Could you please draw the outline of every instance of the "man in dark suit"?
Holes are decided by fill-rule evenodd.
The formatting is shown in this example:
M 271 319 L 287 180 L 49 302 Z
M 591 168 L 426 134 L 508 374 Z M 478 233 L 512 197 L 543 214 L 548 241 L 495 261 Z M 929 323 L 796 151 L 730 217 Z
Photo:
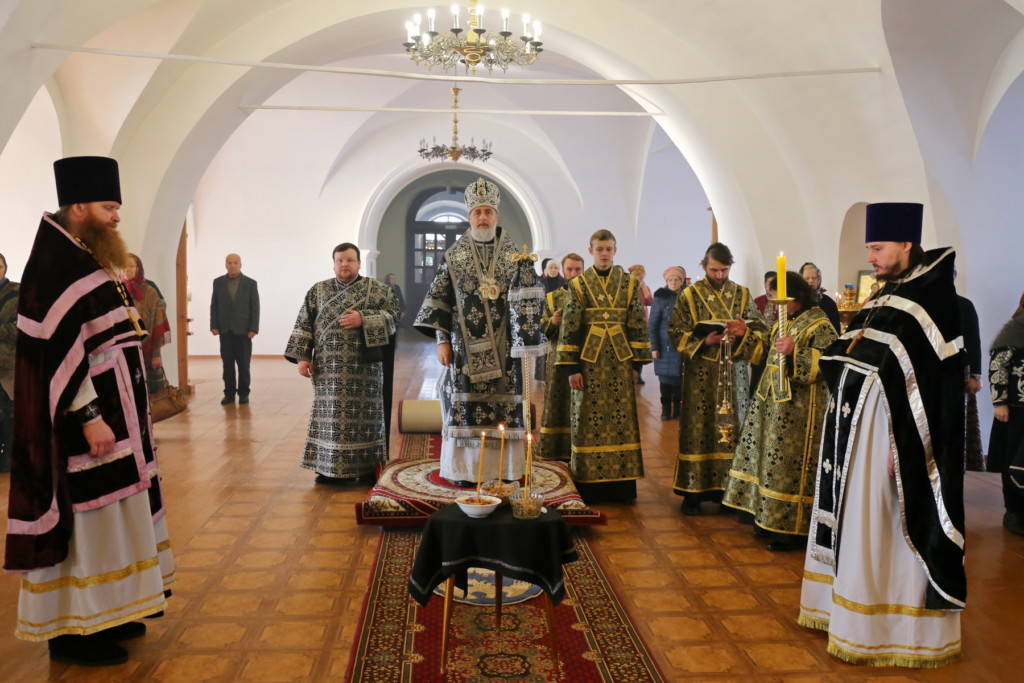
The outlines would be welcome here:
M 220 349 L 223 365 L 224 395 L 221 404 L 232 404 L 237 393 L 240 404 L 248 404 L 250 389 L 250 363 L 252 351 L 252 339 L 259 332 L 259 296 L 256 281 L 242 274 L 240 255 L 230 253 L 225 260 L 227 274 L 214 279 L 211 307 L 210 324 L 212 334 L 220 337 Z

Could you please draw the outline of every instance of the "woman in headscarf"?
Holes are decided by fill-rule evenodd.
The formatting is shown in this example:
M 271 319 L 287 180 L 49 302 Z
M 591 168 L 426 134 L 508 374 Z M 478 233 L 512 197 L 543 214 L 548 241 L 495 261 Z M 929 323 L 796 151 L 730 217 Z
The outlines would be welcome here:
M 19 285 L 10 281 L 7 275 L 7 263 L 5 257 L 0 253 L 0 472 L 9 472 L 11 463 L 11 445 L 13 421 L 14 373 L 15 346 L 17 330 L 17 312 Z
M 654 293 L 648 321 L 648 331 L 652 346 L 652 353 L 654 369 L 660 384 L 662 410 L 661 419 L 666 420 L 678 418 L 681 398 L 682 369 L 682 356 L 669 340 L 668 331 L 668 322 L 686 278 L 685 270 L 678 266 L 671 266 L 662 273 L 666 286 L 658 289 Z
M 993 341 L 990 352 L 989 379 L 994 409 L 994 418 L 990 437 L 988 465 L 990 470 L 1002 472 L 1003 491 L 1005 511 L 1003 525 L 1007 530 L 1019 535 L 1024 535 L 1024 294 L 1022 294 L 1018 307 L 1011 318 L 1004 326 Z
M 142 349 L 147 371 L 149 393 L 154 394 L 165 388 L 164 374 L 162 370 L 161 347 L 170 342 L 170 328 L 166 313 L 166 302 L 160 295 L 158 290 L 146 280 L 142 261 L 136 254 L 130 254 L 131 263 L 122 273 L 121 278 L 134 301 L 145 328 L 149 333 L 142 343 Z
M 566 282 L 559 269 L 559 263 L 556 259 L 550 258 L 545 258 L 542 262 L 542 274 L 539 278 L 545 290 L 545 295 L 564 286 Z

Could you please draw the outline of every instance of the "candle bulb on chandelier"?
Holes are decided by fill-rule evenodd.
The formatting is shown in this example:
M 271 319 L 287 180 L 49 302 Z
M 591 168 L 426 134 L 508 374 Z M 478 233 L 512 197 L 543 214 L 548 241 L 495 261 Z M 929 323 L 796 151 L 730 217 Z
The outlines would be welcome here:
M 501 9 L 501 13 L 503 24 L 503 32 L 509 32 L 509 18 L 510 14 L 508 8 Z
M 533 21 L 533 31 L 532 35 L 533 41 L 539 41 L 541 34 L 541 29 L 542 29 L 540 21 Z
M 529 14 L 524 14 L 522 19 L 523 21 L 523 37 L 530 37 L 531 19 Z
M 414 42 L 415 32 L 415 28 L 412 22 L 408 21 L 405 24 L 407 35 L 407 42 L 411 43 Z
M 460 10 L 458 5 L 452 5 L 451 9 L 453 21 L 453 29 L 459 29 L 460 27 L 459 22 Z
M 428 27 L 428 31 L 434 32 L 435 28 L 435 18 L 436 14 L 434 8 L 427 9 Z
M 477 5 L 477 28 L 484 30 L 484 17 L 485 9 L 483 5 Z

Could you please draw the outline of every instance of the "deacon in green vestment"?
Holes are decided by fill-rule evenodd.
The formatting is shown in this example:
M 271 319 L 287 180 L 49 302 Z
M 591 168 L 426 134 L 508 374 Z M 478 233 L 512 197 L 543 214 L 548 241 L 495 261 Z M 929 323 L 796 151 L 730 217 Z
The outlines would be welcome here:
M 743 422 L 749 395 L 749 362 L 758 363 L 765 352 L 767 329 L 748 289 L 729 280 L 729 273 L 734 260 L 729 248 L 720 242 L 709 246 L 701 263 L 707 276 L 681 291 L 669 321 L 669 338 L 683 356 L 682 410 L 680 417 L 680 443 L 673 491 L 685 497 L 681 508 L 684 514 L 699 514 L 701 500 L 721 501 L 736 445 L 736 437 Z M 722 342 L 726 333 L 731 339 L 732 379 L 733 395 L 729 397 L 737 419 L 732 434 L 723 436 L 716 424 L 717 412 L 722 400 L 719 390 Z M 706 331 L 716 323 L 720 331 Z
M 540 458 L 548 460 L 569 461 L 571 453 L 571 399 L 566 368 L 555 366 L 556 354 L 552 352 L 546 355 L 545 390 L 540 435 Z M 582 257 L 572 252 L 562 259 L 561 264 L 566 284 L 546 294 L 544 311 L 540 319 L 545 337 L 557 342 L 564 309 L 569 299 L 569 283 L 582 273 L 585 265 Z
M 776 321 L 771 336 L 775 341 L 767 357 L 766 368 L 756 389 L 730 469 L 723 503 L 752 515 L 756 526 L 773 537 L 768 550 L 783 551 L 803 548 L 808 533 L 814 493 L 822 424 L 829 395 L 827 387 L 819 373 L 819 357 L 838 336 L 826 313 L 814 303 L 815 291 L 796 272 L 788 272 L 786 282 L 789 296 L 794 299 L 787 304 L 788 325 L 780 337 Z M 775 296 L 776 282 L 773 276 L 769 285 L 771 296 Z
M 571 436 L 572 440 L 570 468 L 579 491 L 588 503 L 605 501 L 630 502 L 636 498 L 636 480 L 644 475 L 633 376 L 633 369 L 651 361 L 651 348 L 637 280 L 612 262 L 616 249 L 615 236 L 608 230 L 600 230 L 591 237 L 589 249 L 595 264 L 570 284 L 570 295 L 563 314 L 556 360 L 557 366 L 567 366 L 572 396 Z

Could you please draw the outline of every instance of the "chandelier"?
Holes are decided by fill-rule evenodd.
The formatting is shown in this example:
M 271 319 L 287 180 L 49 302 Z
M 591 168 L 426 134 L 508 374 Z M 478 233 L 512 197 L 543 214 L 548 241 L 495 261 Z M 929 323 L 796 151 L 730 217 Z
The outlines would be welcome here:
M 509 29 L 509 9 L 501 10 L 502 31 L 489 31 L 484 26 L 485 13 L 483 6 L 478 5 L 476 0 L 471 0 L 468 8 L 469 14 L 467 30 L 460 27 L 460 9 L 458 5 L 451 5 L 452 26 L 448 33 L 441 34 L 435 30 L 435 9 L 428 9 L 426 15 L 427 23 L 424 31 L 421 14 L 416 14 L 413 19 L 405 24 L 407 40 L 403 45 L 413 61 L 417 64 L 425 63 L 429 69 L 439 65 L 446 73 L 462 63 L 469 74 L 476 75 L 477 65 L 484 65 L 489 73 L 496 67 L 500 67 L 504 73 L 513 64 L 525 67 L 534 63 L 542 50 L 540 41 L 541 25 L 539 21 L 531 21 L 530 15 L 522 15 L 523 33 L 517 40 L 512 38 L 513 34 Z
M 430 161 L 438 159 L 450 159 L 453 163 L 457 163 L 459 159 L 464 157 L 470 161 L 486 162 L 492 155 L 491 148 L 492 144 L 483 139 L 480 149 L 475 146 L 475 138 L 471 139 L 470 146 L 461 146 L 458 142 L 458 120 L 457 116 L 458 104 L 458 96 L 461 91 L 459 87 L 452 87 L 451 91 L 453 95 L 453 117 L 452 140 L 450 147 L 437 143 L 435 137 L 432 144 L 428 146 L 425 138 L 421 139 L 418 152 L 423 159 Z

